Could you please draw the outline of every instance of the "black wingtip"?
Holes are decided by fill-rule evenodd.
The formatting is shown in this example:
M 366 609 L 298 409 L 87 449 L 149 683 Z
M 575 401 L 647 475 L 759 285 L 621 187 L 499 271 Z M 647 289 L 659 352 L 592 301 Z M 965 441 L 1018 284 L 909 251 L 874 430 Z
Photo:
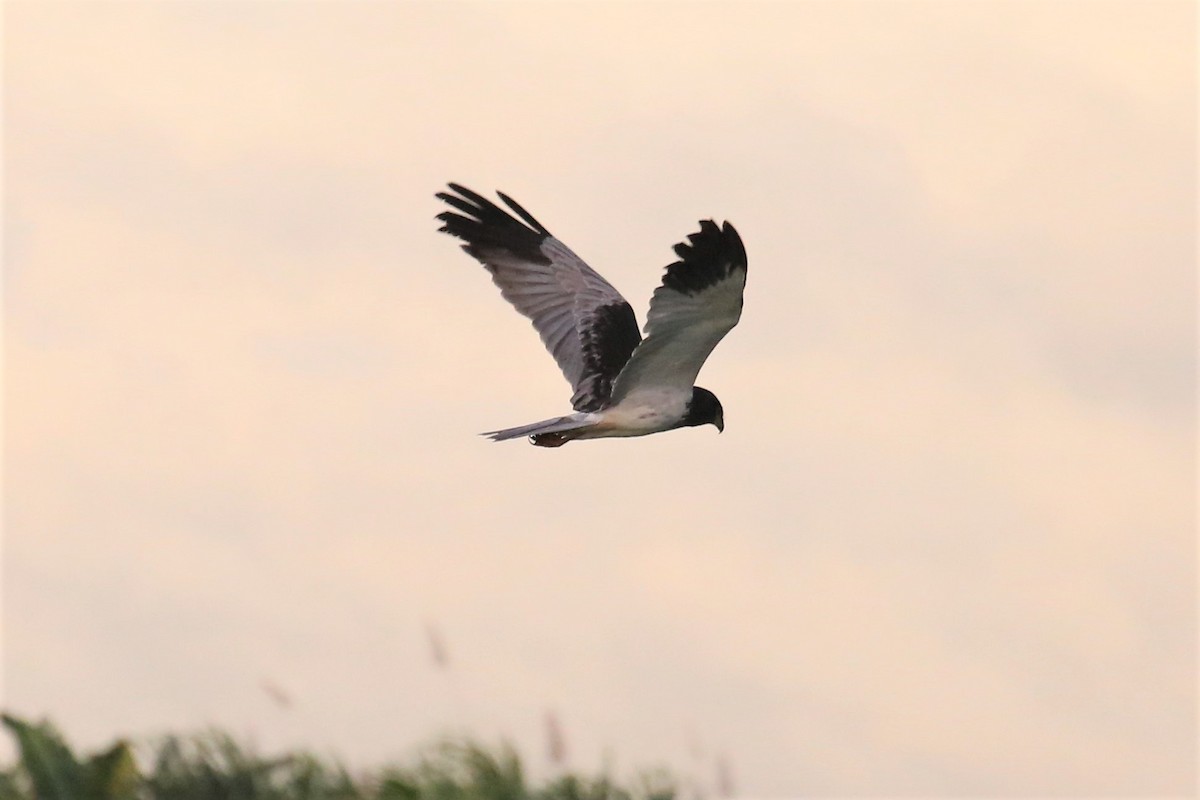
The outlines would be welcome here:
M 549 231 L 518 203 L 503 192 L 497 191 L 498 196 L 529 225 L 539 232 L 549 236 L 551 235 Z
M 521 207 L 501 192 L 500 196 L 521 218 L 526 225 L 490 200 L 458 183 L 450 182 L 446 185 L 455 194 L 436 192 L 435 197 L 450 206 L 455 211 L 445 211 L 435 216 L 443 224 L 439 231 L 463 240 L 465 250 L 480 261 L 486 261 L 489 253 L 506 252 L 537 263 L 549 263 L 541 249 L 541 244 L 551 234 Z
M 735 270 L 747 271 L 747 257 L 744 245 L 735 228 L 727 220 L 719 228 L 713 219 L 699 221 L 700 230 L 688 236 L 686 243 L 675 244 L 674 250 L 680 260 L 669 265 L 663 280 L 664 286 L 686 294 L 693 294 L 703 290 L 725 278 Z

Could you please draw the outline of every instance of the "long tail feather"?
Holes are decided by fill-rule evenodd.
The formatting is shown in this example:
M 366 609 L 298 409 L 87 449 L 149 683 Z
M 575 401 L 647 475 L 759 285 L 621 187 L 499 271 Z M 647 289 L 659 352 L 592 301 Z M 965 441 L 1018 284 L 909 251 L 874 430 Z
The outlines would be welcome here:
M 489 438 L 493 441 L 501 441 L 538 434 L 557 433 L 578 430 L 591 427 L 595 421 L 592 414 L 574 414 L 566 416 L 542 421 L 512 428 L 482 433 L 481 435 Z

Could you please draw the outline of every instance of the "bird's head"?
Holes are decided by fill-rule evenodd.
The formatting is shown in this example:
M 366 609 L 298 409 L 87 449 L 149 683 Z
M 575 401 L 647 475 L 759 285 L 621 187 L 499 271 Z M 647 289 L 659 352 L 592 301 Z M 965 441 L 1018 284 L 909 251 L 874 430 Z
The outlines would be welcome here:
M 718 398 L 709 390 L 699 387 L 693 387 L 693 392 L 684 421 L 684 426 L 698 426 L 712 423 L 722 433 L 724 426 L 723 408 Z

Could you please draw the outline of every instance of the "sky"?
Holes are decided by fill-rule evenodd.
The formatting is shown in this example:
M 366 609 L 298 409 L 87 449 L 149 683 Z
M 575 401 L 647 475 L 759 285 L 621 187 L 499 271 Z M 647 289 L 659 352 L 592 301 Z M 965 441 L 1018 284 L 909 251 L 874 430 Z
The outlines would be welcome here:
M 410 755 L 445 732 L 514 741 L 535 775 L 549 774 L 546 714 L 557 718 L 571 769 L 670 767 L 697 790 L 713 793 L 722 761 L 740 796 L 1162 796 L 1191 794 L 1196 780 L 1196 4 L 1185 2 L 908 2 L 441 4 L 217 1 L 4 4 L 4 391 L 3 708 L 53 720 L 79 748 L 219 725 L 269 751 L 303 745 L 363 767 Z M 545 450 L 475 434 L 562 414 L 571 393 L 531 329 L 433 219 L 446 181 L 509 193 L 628 297 L 640 318 L 675 245 L 707 217 L 735 223 L 750 255 L 744 315 L 699 377 L 725 405 L 726 432 L 709 427 Z

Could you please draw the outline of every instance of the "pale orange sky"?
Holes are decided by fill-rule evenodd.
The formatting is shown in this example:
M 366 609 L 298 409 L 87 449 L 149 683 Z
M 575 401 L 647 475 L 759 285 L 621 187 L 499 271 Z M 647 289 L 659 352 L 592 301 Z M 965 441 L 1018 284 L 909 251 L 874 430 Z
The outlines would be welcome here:
M 219 2 L 5 3 L 5 311 L 4 708 L 54 719 L 80 746 L 213 724 L 254 737 L 266 749 L 303 744 L 365 765 L 404 755 L 445 729 L 515 738 L 536 774 L 545 773 L 543 715 L 556 710 L 574 767 L 668 765 L 710 790 L 723 752 L 744 795 L 1165 795 L 1192 792 L 1196 776 L 1195 4 L 1182 2 L 896 2 L 479 4 Z M 700 375 L 725 405 L 727 426 L 543 450 L 474 435 L 564 412 L 571 393 L 533 332 L 437 225 L 435 193 L 449 180 L 510 194 L 627 295 L 640 318 L 675 244 L 709 216 L 736 224 L 751 258 L 744 317 Z M 451 672 L 432 668 L 425 624 L 445 637 Z M 290 710 L 272 703 L 264 679 L 293 696 Z

